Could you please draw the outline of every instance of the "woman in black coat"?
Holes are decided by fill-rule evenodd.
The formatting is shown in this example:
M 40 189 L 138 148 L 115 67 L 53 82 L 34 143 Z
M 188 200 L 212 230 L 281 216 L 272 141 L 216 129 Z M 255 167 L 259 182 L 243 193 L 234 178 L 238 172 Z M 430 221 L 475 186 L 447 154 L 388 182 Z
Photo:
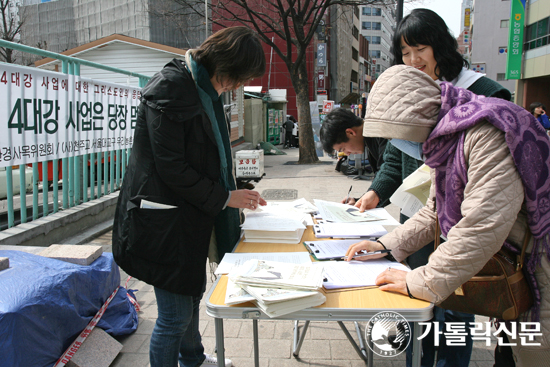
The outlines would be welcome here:
M 258 35 L 247 27 L 232 27 L 221 30 L 210 37 L 197 49 L 188 51 L 184 61 L 174 59 L 152 78 L 142 91 L 142 101 L 135 129 L 133 147 L 116 209 L 113 233 L 113 254 L 118 265 L 129 274 L 154 286 L 158 309 L 158 318 L 151 338 L 150 351 L 150 366 L 176 366 L 179 362 L 181 366 L 216 366 L 215 357 L 205 355 L 198 327 L 198 310 L 206 282 L 206 259 L 211 245 L 220 258 L 234 247 L 240 236 L 240 208 L 254 209 L 266 203 L 255 190 L 236 190 L 233 172 L 229 130 L 220 96 L 223 92 L 235 89 L 254 78 L 261 77 L 265 70 L 265 57 Z

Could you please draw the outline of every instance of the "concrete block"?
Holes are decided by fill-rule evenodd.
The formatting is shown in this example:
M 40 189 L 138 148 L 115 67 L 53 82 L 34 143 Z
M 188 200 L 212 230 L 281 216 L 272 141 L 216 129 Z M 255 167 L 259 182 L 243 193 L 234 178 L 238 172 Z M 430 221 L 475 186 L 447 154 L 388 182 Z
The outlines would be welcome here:
M 0 257 L 0 271 L 1 271 L 5 269 L 9 268 L 9 258 L 5 257 Z
M 89 265 L 99 257 L 100 257 L 103 251 L 101 246 L 93 245 L 71 245 L 53 244 L 38 254 L 38 255 L 46 257 L 53 258 L 79 265 Z
M 99 328 L 95 327 L 73 357 L 66 365 L 68 367 L 109 367 L 123 347 L 118 341 Z

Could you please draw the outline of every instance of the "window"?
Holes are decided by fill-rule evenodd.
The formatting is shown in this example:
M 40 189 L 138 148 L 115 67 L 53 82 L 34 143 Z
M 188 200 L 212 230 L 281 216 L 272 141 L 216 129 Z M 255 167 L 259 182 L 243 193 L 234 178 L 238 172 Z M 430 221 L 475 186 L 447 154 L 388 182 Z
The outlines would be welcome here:
M 356 61 L 358 61 L 359 55 L 359 54 L 358 50 L 352 47 L 352 59 Z
M 381 66 L 382 65 L 378 64 L 376 66 L 376 71 L 379 72 L 380 72 Z
M 381 16 L 381 8 L 372 8 L 371 15 L 374 16 Z
M 505 75 L 505 73 L 497 73 L 497 79 L 495 80 L 500 81 L 504 81 L 506 80 Z
M 366 15 L 370 16 L 371 14 L 371 8 L 369 7 L 363 7 L 362 11 L 362 15 Z
M 381 51 L 379 50 L 370 50 L 369 53 L 370 57 L 373 58 L 380 58 L 381 56 Z
M 371 28 L 371 22 L 362 22 L 362 29 L 365 30 L 370 30 Z
M 381 30 L 381 23 L 379 22 L 372 22 L 372 30 Z
M 352 29 L 352 34 L 355 39 L 357 40 L 359 37 L 359 31 L 354 25 Z
M 365 37 L 370 44 L 381 44 L 382 39 L 381 38 L 380 36 L 367 36 Z
M 509 26 L 509 19 L 504 19 L 506 20 L 501 20 L 500 23 L 500 28 L 508 28 Z
M 550 16 L 541 20 L 526 27 L 525 32 L 525 37 L 524 50 L 528 50 L 540 47 L 545 46 L 550 43 L 549 37 L 550 33 L 549 28 L 549 22 Z
M 357 83 L 358 81 L 358 73 L 356 71 L 352 70 L 351 73 L 351 82 Z

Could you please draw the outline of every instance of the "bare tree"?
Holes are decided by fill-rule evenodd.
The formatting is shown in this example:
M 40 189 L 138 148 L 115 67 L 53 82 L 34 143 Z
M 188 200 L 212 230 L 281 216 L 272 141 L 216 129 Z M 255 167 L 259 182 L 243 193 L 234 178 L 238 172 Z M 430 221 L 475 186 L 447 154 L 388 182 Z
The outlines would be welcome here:
M 326 13 L 328 8 L 332 6 L 354 6 L 374 4 L 394 4 L 395 0 L 257 0 L 253 1 L 241 0 L 212 0 L 209 4 L 209 18 L 212 23 L 225 27 L 229 24 L 238 25 L 244 25 L 255 29 L 263 41 L 272 48 L 287 66 L 292 84 L 296 93 L 296 98 L 300 135 L 299 163 L 304 164 L 318 162 L 315 148 L 309 104 L 309 90 L 306 57 L 307 48 L 313 40 L 316 29 Z M 204 18 L 205 0 L 172 0 L 187 11 L 191 9 Z M 274 42 L 272 37 L 285 41 L 283 47 L 277 46 L 281 43 Z
M 23 14 L 19 13 L 18 5 L 14 1 L 8 0 L 0 0 L 0 9 L 2 20 L 2 24 L 0 28 L 0 39 L 12 42 L 17 42 L 19 41 L 18 37 L 21 31 L 21 28 L 24 22 Z M 13 49 L 9 48 L 0 47 L 0 58 L 7 63 L 15 63 L 16 59 Z

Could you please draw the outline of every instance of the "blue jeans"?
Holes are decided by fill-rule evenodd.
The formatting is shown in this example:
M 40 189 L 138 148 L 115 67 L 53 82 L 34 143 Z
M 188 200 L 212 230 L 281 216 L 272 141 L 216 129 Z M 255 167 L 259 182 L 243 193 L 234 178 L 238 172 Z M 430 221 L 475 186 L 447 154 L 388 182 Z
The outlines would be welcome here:
M 445 326 L 444 322 L 464 322 L 467 334 L 465 346 L 460 346 L 454 345 L 450 346 L 446 345 L 446 338 L 444 334 L 439 335 L 439 347 L 434 346 L 434 329 L 435 324 L 432 324 L 432 328 L 429 333 L 421 340 L 422 344 L 422 348 L 421 367 L 430 367 L 434 366 L 434 360 L 436 367 L 468 367 L 472 353 L 473 341 L 469 329 L 471 325 L 475 320 L 475 316 L 471 314 L 448 310 L 443 309 L 439 307 L 434 307 L 434 318 L 430 321 L 439 321 L 439 326 L 441 331 L 445 332 Z M 412 340 L 406 351 L 406 367 L 412 367 Z M 411 334 L 414 329 L 414 325 L 411 325 Z
M 158 317 L 151 337 L 150 348 L 150 363 L 151 367 L 174 367 L 178 366 L 178 359 L 181 367 L 195 367 L 201 364 L 205 359 L 203 346 L 201 340 L 201 336 L 199 332 L 199 305 L 202 295 L 198 297 L 186 296 L 169 292 L 155 287 L 154 289 L 156 297 L 158 309 Z

